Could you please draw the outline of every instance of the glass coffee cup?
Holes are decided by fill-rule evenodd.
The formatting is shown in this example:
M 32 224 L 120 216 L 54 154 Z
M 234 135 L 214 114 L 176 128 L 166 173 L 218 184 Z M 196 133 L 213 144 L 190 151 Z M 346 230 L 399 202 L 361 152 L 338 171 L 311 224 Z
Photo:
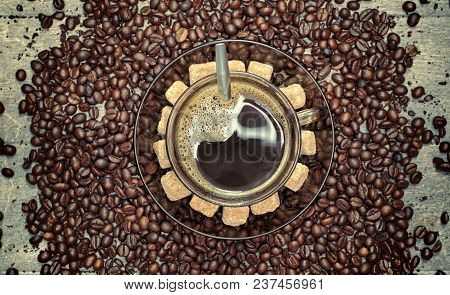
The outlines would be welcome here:
M 268 81 L 254 74 L 246 72 L 230 72 L 232 96 L 230 101 L 222 101 L 218 92 L 216 75 L 212 74 L 198 81 L 186 90 L 175 104 L 168 121 L 166 136 L 167 150 L 172 168 L 182 182 L 192 193 L 209 202 L 226 207 L 237 207 L 255 204 L 274 194 L 284 185 L 291 175 L 298 161 L 301 147 L 301 126 L 324 119 L 327 114 L 323 108 L 313 108 L 296 113 L 288 98 L 276 87 Z M 240 104 L 239 112 L 232 111 Z
M 269 46 L 252 41 L 236 40 L 222 40 L 201 45 L 188 51 L 174 60 L 161 71 L 150 84 L 146 92 L 138 114 L 135 130 L 135 150 L 137 167 L 144 185 L 153 199 L 160 208 L 178 223 L 197 233 L 217 238 L 230 239 L 245 239 L 260 236 L 274 231 L 288 224 L 303 214 L 308 217 L 308 207 L 319 194 L 331 167 L 334 144 L 333 124 L 327 102 L 320 88 L 310 73 L 289 55 Z M 248 189 L 254 192 L 248 194 L 248 190 L 224 189 L 228 194 L 212 194 L 189 179 L 189 175 L 182 168 L 177 168 L 177 158 L 176 147 L 171 147 L 171 135 L 175 135 L 169 122 L 166 136 L 162 137 L 157 133 L 155 123 L 160 117 L 162 108 L 168 104 L 164 96 L 168 88 L 176 81 L 181 81 L 190 87 L 183 96 L 192 98 L 196 87 L 202 88 L 214 83 L 214 75 L 191 85 L 189 83 L 189 67 L 194 64 L 214 62 L 214 45 L 223 42 L 227 44 L 229 60 L 240 60 L 248 66 L 250 62 L 255 61 L 273 66 L 273 74 L 269 82 L 247 73 L 234 73 L 232 74 L 251 83 L 256 81 L 259 87 L 266 87 L 278 104 L 277 110 L 284 113 L 289 126 L 283 130 L 289 136 L 291 143 L 282 154 L 292 161 L 281 160 L 272 174 L 273 178 L 269 177 L 257 185 Z M 169 200 L 161 186 L 161 178 L 169 170 L 159 167 L 152 152 L 152 143 L 162 139 L 166 140 L 172 169 L 189 189 L 200 195 L 203 189 L 202 197 L 210 202 L 224 206 L 240 206 L 258 202 L 277 190 L 280 195 L 281 204 L 274 212 L 260 216 L 250 215 L 246 223 L 238 227 L 228 226 L 221 221 L 221 211 L 211 217 L 206 217 L 192 209 L 189 205 L 190 198 L 174 201 Z M 283 186 L 283 182 L 289 177 L 295 157 L 301 163 L 309 167 L 309 175 L 302 188 L 296 192 L 290 191 Z M 299 118 L 279 89 L 294 84 L 301 84 L 306 93 L 306 105 L 302 109 Z M 300 133 L 306 129 L 315 133 L 317 141 L 317 153 L 312 156 L 299 155 L 301 144 Z M 174 106 L 169 119 L 175 127 L 178 116 L 177 109 L 183 109 L 183 97 L 181 97 Z

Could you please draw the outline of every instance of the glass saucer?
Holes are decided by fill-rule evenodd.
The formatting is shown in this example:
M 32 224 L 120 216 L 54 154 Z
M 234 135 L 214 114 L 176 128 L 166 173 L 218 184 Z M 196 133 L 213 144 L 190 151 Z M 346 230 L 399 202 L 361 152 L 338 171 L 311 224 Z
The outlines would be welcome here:
M 160 72 L 143 96 L 136 122 L 134 138 L 136 161 L 140 175 L 148 192 L 165 213 L 181 225 L 197 233 L 211 237 L 223 239 L 248 239 L 264 235 L 277 230 L 287 225 L 305 212 L 321 191 L 331 167 L 334 148 L 334 128 L 329 107 L 322 91 L 317 83 L 305 68 L 293 58 L 279 50 L 267 45 L 252 41 L 242 40 L 221 40 L 204 44 L 190 50 L 177 57 Z M 154 142 L 164 139 L 157 131 L 157 126 L 161 116 L 162 107 L 171 106 L 165 97 L 166 90 L 176 81 L 182 81 L 189 86 L 189 65 L 215 61 L 215 47 L 216 43 L 225 43 L 228 48 L 228 60 L 241 60 L 247 67 L 250 61 L 254 61 L 272 65 L 274 70 L 271 81 L 276 87 L 286 87 L 293 84 L 300 84 L 304 89 L 306 96 L 306 104 L 302 109 L 317 107 L 325 107 L 329 114 L 326 119 L 302 127 L 303 130 L 311 130 L 315 133 L 317 152 L 312 156 L 299 156 L 299 162 L 309 167 L 309 174 L 301 189 L 295 193 L 284 187 L 278 191 L 280 198 L 280 206 L 273 212 L 262 215 L 250 215 L 245 224 L 237 227 L 228 226 L 222 222 L 221 209 L 212 217 L 207 217 L 191 208 L 189 204 L 191 197 L 187 197 L 177 201 L 169 201 L 161 185 L 161 177 L 170 169 L 161 169 L 152 148 Z

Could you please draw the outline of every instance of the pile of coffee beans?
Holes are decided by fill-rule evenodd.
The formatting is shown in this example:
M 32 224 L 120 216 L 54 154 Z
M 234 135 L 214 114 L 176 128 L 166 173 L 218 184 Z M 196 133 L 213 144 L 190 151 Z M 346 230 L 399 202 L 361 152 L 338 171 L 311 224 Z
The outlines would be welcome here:
M 22 166 L 31 169 L 25 179 L 40 189 L 39 200 L 23 204 L 31 244 L 47 243 L 36 259 L 43 264 L 41 274 L 74 274 L 92 270 L 99 274 L 306 274 L 412 274 L 421 259 L 410 251 L 422 237 L 431 248 L 424 248 L 419 255 L 428 260 L 438 250 L 435 231 L 410 232 L 409 223 L 414 211 L 402 201 L 405 189 L 421 181 L 422 175 L 414 161 L 423 145 L 431 143 L 435 134 L 426 128 L 424 118 L 407 119 L 402 113 L 410 98 L 404 75 L 412 66 L 417 49 L 414 45 L 402 46 L 400 36 L 392 30 L 396 23 L 387 13 L 373 9 L 362 9 L 359 1 L 350 1 L 338 7 L 329 0 L 284 0 L 276 1 L 230 0 L 149 0 L 83 0 L 83 9 L 86 17 L 82 22 L 83 35 L 64 36 L 61 45 L 42 51 L 32 63 L 32 84 L 21 85 L 25 97 L 19 104 L 19 113 L 31 116 L 32 150 Z M 239 38 L 263 42 L 289 53 L 305 65 L 319 82 L 332 109 L 336 131 L 336 150 L 331 172 L 318 199 L 305 214 L 276 233 L 246 241 L 217 240 L 194 234 L 170 220 L 145 191 L 137 172 L 132 144 L 133 129 L 142 93 L 168 63 L 182 52 L 199 44 L 222 38 Z M 156 100 L 148 100 L 155 112 L 155 129 L 163 103 Z M 159 168 L 156 162 L 146 167 L 149 177 L 157 176 Z M 20 70 L 17 78 L 22 81 L 26 75 Z

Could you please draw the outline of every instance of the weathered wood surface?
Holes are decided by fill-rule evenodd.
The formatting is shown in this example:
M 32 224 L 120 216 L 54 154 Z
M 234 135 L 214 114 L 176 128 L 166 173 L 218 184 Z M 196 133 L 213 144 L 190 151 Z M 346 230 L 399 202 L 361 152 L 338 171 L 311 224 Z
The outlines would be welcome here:
M 40 0 L 33 2 L 22 0 L 1 0 L 0 5 L 0 100 L 5 104 L 6 112 L 0 118 L 0 135 L 6 142 L 14 144 L 18 149 L 17 155 L 12 158 L 0 157 L 0 167 L 12 167 L 17 175 L 10 180 L 0 176 L 0 209 L 6 216 L 0 225 L 3 230 L 3 247 L 0 251 L 0 274 L 11 266 L 15 266 L 22 273 L 39 273 L 40 265 L 36 260 L 38 249 L 33 249 L 28 243 L 29 235 L 24 226 L 25 217 L 21 212 L 21 203 L 37 196 L 38 189 L 27 184 L 21 167 L 22 159 L 28 155 L 30 147 L 29 117 L 18 115 L 17 105 L 21 98 L 20 83 L 15 80 L 15 71 L 20 68 L 26 69 L 30 80 L 30 62 L 39 51 L 59 44 L 59 23 L 57 20 L 50 30 L 41 30 L 37 16 L 40 12 L 48 14 L 54 11 L 50 0 Z M 427 5 L 418 5 L 418 10 L 423 16 L 417 28 L 411 30 L 406 25 L 406 18 L 401 8 L 402 1 L 388 1 L 377 0 L 370 2 L 362 2 L 363 7 L 377 8 L 396 16 L 397 25 L 395 31 L 402 36 L 402 44 L 416 44 L 422 53 L 414 59 L 414 67 L 406 76 L 411 85 L 424 85 L 428 94 L 432 94 L 435 98 L 432 102 L 425 104 L 412 102 L 407 109 L 420 115 L 425 114 L 430 118 L 439 114 L 448 114 L 450 85 L 441 85 L 437 83 L 450 80 L 447 76 L 450 68 L 450 10 L 448 0 L 433 1 Z M 424 148 L 416 161 L 420 171 L 424 172 L 424 178 L 419 185 L 408 188 L 404 199 L 405 203 L 413 206 L 415 212 L 411 227 L 421 224 L 440 232 L 440 238 L 443 243 L 442 252 L 428 262 L 421 262 L 418 274 L 433 274 L 438 268 L 450 273 L 449 259 L 450 243 L 448 239 L 450 225 L 442 226 L 439 220 L 441 212 L 450 209 L 450 200 L 448 193 L 450 186 L 450 176 L 436 171 L 431 164 L 432 157 L 438 154 L 438 147 L 433 144 Z M 66 15 L 81 15 L 81 1 L 66 1 Z M 23 12 L 19 12 L 16 8 L 19 3 L 23 6 Z M 410 38 L 407 31 L 413 31 Z

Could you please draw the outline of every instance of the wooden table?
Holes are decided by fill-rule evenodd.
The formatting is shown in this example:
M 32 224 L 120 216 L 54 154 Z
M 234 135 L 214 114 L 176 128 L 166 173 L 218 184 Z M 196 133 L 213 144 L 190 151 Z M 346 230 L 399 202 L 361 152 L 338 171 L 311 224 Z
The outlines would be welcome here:
M 2 240 L 3 247 L 0 251 L 0 274 L 13 265 L 22 273 L 39 273 L 40 265 L 36 259 L 39 249 L 32 248 L 28 241 L 29 235 L 24 226 L 26 217 L 21 212 L 21 203 L 39 195 L 37 188 L 28 184 L 25 180 L 25 174 L 21 166 L 23 158 L 27 156 L 30 149 L 29 117 L 17 114 L 17 105 L 23 96 L 20 91 L 20 83 L 15 80 L 15 71 L 20 68 L 27 69 L 28 82 L 31 76 L 30 62 L 40 50 L 59 45 L 59 20 L 48 30 L 41 30 L 37 17 L 38 13 L 50 14 L 54 11 L 50 0 L 39 0 L 32 2 L 24 0 L 1 0 L 0 8 L 0 99 L 5 105 L 6 111 L 0 118 L 0 136 L 8 143 L 14 144 L 18 150 L 17 155 L 12 158 L 0 157 L 0 167 L 12 167 L 16 176 L 10 180 L 0 176 L 0 209 L 6 217 L 0 225 L 4 232 Z M 402 45 L 415 43 L 422 53 L 414 59 L 414 66 L 405 77 L 411 86 L 420 85 L 425 86 L 427 94 L 433 94 L 434 100 L 426 104 L 411 102 L 408 111 L 431 118 L 435 115 L 448 114 L 450 85 L 438 85 L 444 81 L 450 82 L 449 74 L 450 62 L 450 3 L 446 0 L 431 1 L 428 5 L 418 5 L 418 12 L 424 16 L 417 27 L 412 30 L 406 26 L 406 17 L 401 8 L 402 1 L 387 1 L 378 0 L 371 2 L 362 2 L 363 7 L 377 8 L 395 16 L 397 23 L 395 31 L 402 36 Z M 448 239 L 450 225 L 442 226 L 439 221 L 442 211 L 450 209 L 450 199 L 448 191 L 450 189 L 449 174 L 440 173 L 433 168 L 431 161 L 432 157 L 438 154 L 438 146 L 430 145 L 423 148 L 416 161 L 420 171 L 424 172 L 423 181 L 418 185 L 411 185 L 407 190 L 404 198 L 405 204 L 411 204 L 414 209 L 414 215 L 410 229 L 421 223 L 431 229 L 438 230 L 443 244 L 442 252 L 427 262 L 422 262 L 417 270 L 418 274 L 433 274 L 438 268 L 450 274 L 449 257 L 450 243 Z M 66 15 L 82 15 L 82 1 L 66 1 Z M 22 13 L 15 8 L 19 3 L 24 7 Z M 412 32 L 408 38 L 408 31 Z

